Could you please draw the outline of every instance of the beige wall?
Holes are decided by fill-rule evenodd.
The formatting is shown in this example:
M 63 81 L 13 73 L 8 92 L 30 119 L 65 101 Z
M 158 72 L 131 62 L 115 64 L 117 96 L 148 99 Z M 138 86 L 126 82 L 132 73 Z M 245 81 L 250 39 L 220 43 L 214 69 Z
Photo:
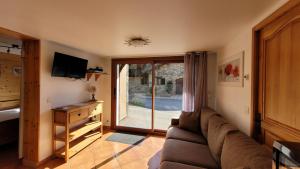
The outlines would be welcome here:
M 251 75 L 250 79 L 244 81 L 244 87 L 230 87 L 219 85 L 217 82 L 216 95 L 216 110 L 220 113 L 232 123 L 236 125 L 242 131 L 249 135 L 250 133 L 250 112 L 249 112 L 251 101 Z M 274 4 L 260 16 L 254 19 L 249 25 L 245 27 L 244 32 L 234 37 L 232 37 L 232 41 L 223 47 L 218 50 L 218 63 L 223 60 L 227 58 L 236 54 L 241 51 L 245 51 L 244 62 L 244 74 L 251 74 L 252 40 L 252 28 L 258 23 L 268 16 L 286 2 L 289 0 L 278 0 L 278 2 Z
M 55 51 L 87 59 L 89 60 L 88 67 L 101 66 L 110 74 L 110 59 L 101 58 L 99 56 L 87 53 L 68 47 L 57 44 L 52 42 L 46 41 L 42 41 L 41 44 L 41 86 L 40 92 L 41 96 L 40 101 L 40 125 L 39 148 L 39 160 L 42 160 L 50 156 L 52 152 L 52 135 L 51 137 L 52 131 L 52 116 L 51 109 L 55 107 L 60 106 L 76 103 L 89 100 L 91 97 L 85 88 L 90 84 L 97 86 L 96 98 L 99 100 L 104 100 L 104 118 L 105 122 L 110 119 L 110 75 L 104 75 L 99 78 L 96 83 L 93 77 L 88 83 L 86 80 L 76 80 L 68 78 L 58 77 L 51 77 L 52 64 L 53 60 L 53 56 Z

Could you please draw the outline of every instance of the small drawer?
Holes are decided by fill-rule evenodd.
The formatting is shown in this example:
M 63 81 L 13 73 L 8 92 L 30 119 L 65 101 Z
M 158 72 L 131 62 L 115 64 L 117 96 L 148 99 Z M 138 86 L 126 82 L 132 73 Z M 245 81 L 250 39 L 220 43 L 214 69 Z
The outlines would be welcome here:
M 87 118 L 89 116 L 89 112 L 88 109 L 80 109 L 82 110 L 73 111 L 75 112 L 70 112 L 70 116 L 69 121 L 70 123 L 74 123 Z
M 103 104 L 102 103 L 99 103 L 95 104 L 90 107 L 89 116 L 93 116 L 98 115 L 102 113 L 103 113 Z

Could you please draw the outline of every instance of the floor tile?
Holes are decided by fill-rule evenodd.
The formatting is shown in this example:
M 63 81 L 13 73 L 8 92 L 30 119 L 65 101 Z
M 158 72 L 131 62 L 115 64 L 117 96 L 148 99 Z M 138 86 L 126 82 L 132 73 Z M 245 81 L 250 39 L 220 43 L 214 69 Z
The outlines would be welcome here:
M 63 159 L 57 158 L 52 159 L 41 165 L 38 169 L 144 169 L 148 168 L 148 162 L 156 153 L 160 151 L 163 145 L 164 141 L 164 137 L 151 135 L 146 137 L 142 142 L 137 145 L 130 145 L 117 142 L 107 141 L 105 139 L 115 132 L 106 131 L 102 138 L 97 140 L 86 148 L 81 151 L 76 155 L 69 160 L 66 164 Z M 26 167 L 22 166 L 18 163 L 17 156 L 12 152 L 7 150 L 0 153 L 0 157 L 2 157 L 0 165 L 0 168 L 15 169 L 27 169 Z

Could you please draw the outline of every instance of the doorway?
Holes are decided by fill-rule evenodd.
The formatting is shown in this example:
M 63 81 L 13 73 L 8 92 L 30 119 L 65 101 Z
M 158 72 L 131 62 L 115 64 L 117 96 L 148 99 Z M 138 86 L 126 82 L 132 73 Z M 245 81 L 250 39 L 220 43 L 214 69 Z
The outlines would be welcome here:
M 112 64 L 112 87 L 114 91 L 112 98 L 112 108 L 113 112 L 112 121 L 112 127 L 118 130 L 135 131 L 148 133 L 153 132 L 165 132 L 169 126 L 172 118 L 179 117 L 182 109 L 182 83 L 180 82 L 183 77 L 183 57 L 168 57 L 166 58 L 156 58 L 134 59 L 113 59 Z
M 40 96 L 39 92 L 40 88 L 40 42 L 38 39 L 16 32 L 0 27 L 0 36 L 2 37 L 22 42 L 21 59 L 21 63 L 22 67 L 21 74 L 22 79 L 21 80 L 20 101 L 19 99 L 20 110 L 19 131 L 20 135 L 19 138 L 18 159 L 22 159 L 22 163 L 27 166 L 36 167 L 39 165 L 38 148 L 39 144 L 39 136 L 40 100 Z M 19 69 L 14 69 L 15 73 Z M 10 166 L 14 168 L 14 166 Z
M 20 126 L 21 108 L 21 92 L 22 70 L 22 64 L 21 53 L 22 41 L 14 39 L 0 36 L 0 139 L 0 167 L 9 161 L 18 161 L 19 157 L 19 144 L 22 140 L 20 136 L 21 134 L 19 131 Z

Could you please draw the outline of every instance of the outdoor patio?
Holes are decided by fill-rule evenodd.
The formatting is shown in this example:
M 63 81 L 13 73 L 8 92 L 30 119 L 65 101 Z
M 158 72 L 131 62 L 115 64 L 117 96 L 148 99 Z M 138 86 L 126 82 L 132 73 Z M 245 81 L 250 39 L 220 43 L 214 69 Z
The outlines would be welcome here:
M 128 104 L 128 116 L 123 119 L 119 121 L 119 126 L 133 127 L 138 128 L 151 129 L 151 109 L 133 105 Z M 158 129 L 165 130 L 170 126 L 171 120 L 173 118 L 179 117 L 181 112 L 182 111 L 175 111 L 159 110 L 155 110 L 154 117 L 154 129 Z

